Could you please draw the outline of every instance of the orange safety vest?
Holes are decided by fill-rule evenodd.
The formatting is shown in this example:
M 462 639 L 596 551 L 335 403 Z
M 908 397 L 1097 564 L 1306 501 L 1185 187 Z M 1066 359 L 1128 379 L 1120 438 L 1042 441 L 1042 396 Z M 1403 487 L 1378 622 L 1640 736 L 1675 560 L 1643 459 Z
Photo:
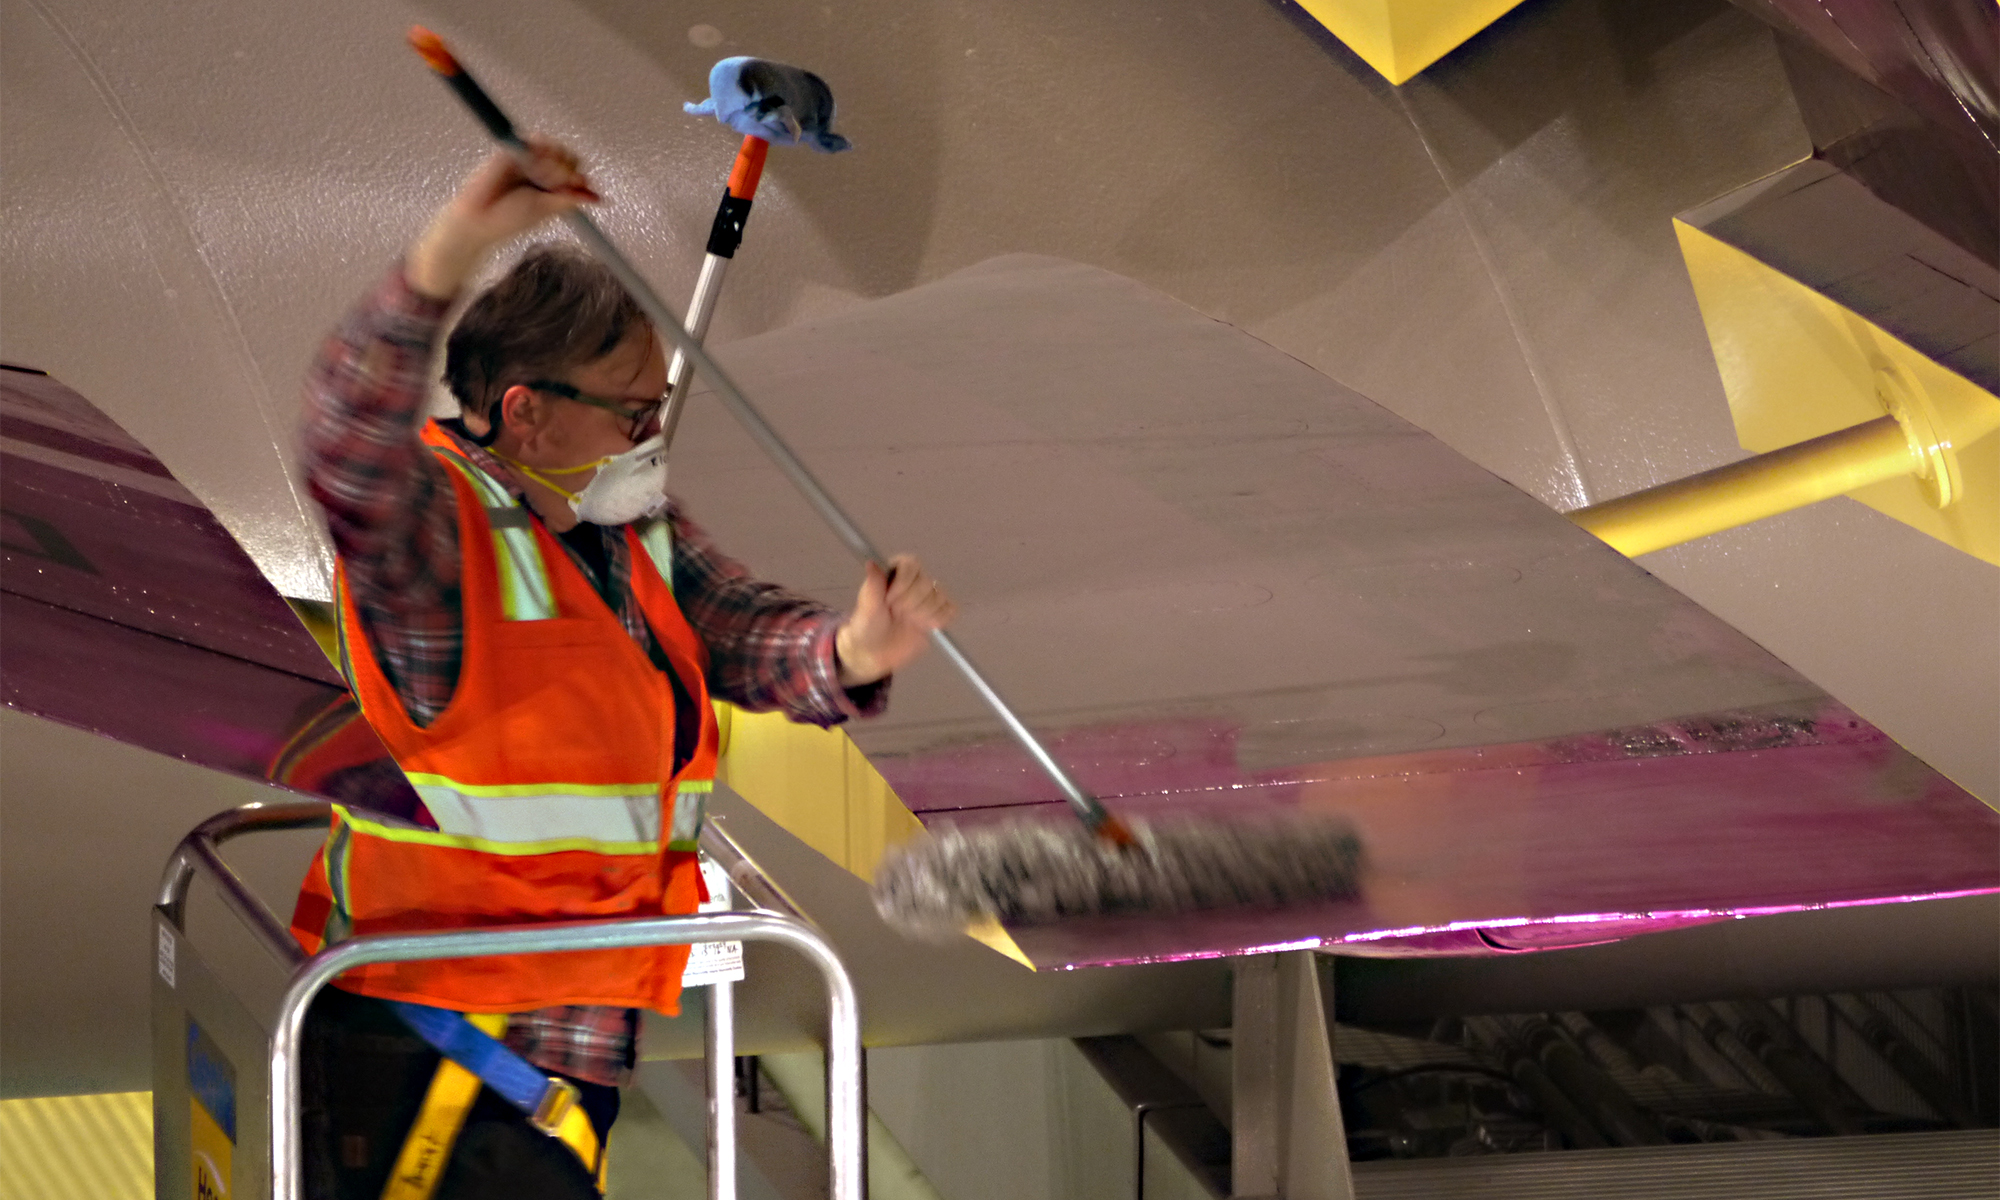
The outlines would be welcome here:
M 631 588 L 657 640 L 702 716 L 698 751 L 680 772 L 673 772 L 673 689 L 556 540 L 504 486 L 462 456 L 434 424 L 423 431 L 452 481 L 458 510 L 464 650 L 458 683 L 448 707 L 426 728 L 412 723 L 374 656 L 348 589 L 339 589 L 343 662 L 364 714 L 423 799 L 439 830 L 417 829 L 338 805 L 326 843 L 309 871 L 291 927 L 308 953 L 352 935 L 566 920 L 692 914 L 703 897 L 695 846 L 714 774 L 719 731 L 705 687 L 706 651 L 671 596 L 669 527 L 660 520 L 624 530 L 632 555 Z M 368 965 L 336 980 L 347 991 L 471 1012 L 516 1012 L 557 1004 L 633 1005 L 675 1015 L 687 946 Z

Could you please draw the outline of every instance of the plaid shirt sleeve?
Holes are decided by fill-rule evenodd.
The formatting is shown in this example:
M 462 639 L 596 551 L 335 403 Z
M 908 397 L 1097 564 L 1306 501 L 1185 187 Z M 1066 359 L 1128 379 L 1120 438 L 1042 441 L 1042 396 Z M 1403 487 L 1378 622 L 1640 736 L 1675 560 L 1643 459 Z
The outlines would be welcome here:
M 673 592 L 685 616 L 710 653 L 708 681 L 712 695 L 751 711 L 782 711 L 791 720 L 825 727 L 856 717 L 877 715 L 888 705 L 889 678 L 849 690 L 839 683 L 835 640 L 843 615 L 809 598 L 776 585 L 755 580 L 743 565 L 718 551 L 703 529 L 672 503 L 666 513 L 673 530 Z
M 420 442 L 430 363 L 448 305 L 410 289 L 399 261 L 371 293 L 354 307 L 322 347 L 306 378 L 302 449 L 308 490 L 324 511 L 345 578 L 386 675 L 417 724 L 426 725 L 445 709 L 455 688 L 462 653 L 457 532 L 453 492 L 442 467 Z

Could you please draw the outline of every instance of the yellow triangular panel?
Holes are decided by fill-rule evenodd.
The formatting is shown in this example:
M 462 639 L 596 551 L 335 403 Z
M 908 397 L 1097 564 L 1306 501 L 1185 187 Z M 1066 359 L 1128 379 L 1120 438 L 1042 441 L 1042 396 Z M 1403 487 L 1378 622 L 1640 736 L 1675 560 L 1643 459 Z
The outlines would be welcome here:
M 1924 484 L 1913 478 L 1891 480 L 1849 493 L 1852 498 L 1982 560 L 2000 566 L 2000 433 L 2000 398 L 1936 362 L 1859 315 L 1710 234 L 1677 220 L 1675 227 L 1726 392 L 1741 447 L 1760 454 L 1885 416 L 1889 394 L 1921 405 L 1940 434 L 1956 441 L 1956 501 L 1942 511 L 1931 503 Z
M 1000 923 L 989 916 L 981 922 L 966 929 L 966 935 L 1033 971 L 1035 967 Z
M 718 718 L 725 732 L 718 777 L 758 809 L 815 850 L 867 882 L 886 850 L 922 832 L 921 824 L 843 731 L 793 723 L 777 713 L 749 713 L 718 703 Z M 969 936 L 1033 970 L 1033 966 L 997 922 L 967 931 Z
M 1299 0 L 1302 8 L 1392 83 L 1404 83 L 1514 7 L 1520 0 Z

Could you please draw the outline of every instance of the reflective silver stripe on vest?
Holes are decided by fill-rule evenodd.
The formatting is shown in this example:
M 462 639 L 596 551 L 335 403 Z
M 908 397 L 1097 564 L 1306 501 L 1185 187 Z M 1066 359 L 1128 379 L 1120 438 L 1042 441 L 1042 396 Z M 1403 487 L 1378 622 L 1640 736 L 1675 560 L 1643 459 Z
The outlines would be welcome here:
M 585 841 L 604 844 L 604 853 L 632 853 L 658 849 L 662 807 L 656 787 L 622 794 L 579 795 L 556 792 L 495 796 L 470 795 L 445 784 L 412 781 L 441 832 L 486 842 L 516 844 L 525 843 Z M 681 808 L 677 802 L 675 819 L 677 832 Z
M 552 590 L 528 510 L 502 485 L 477 466 L 452 452 L 447 459 L 457 466 L 479 492 L 493 539 L 503 619 L 520 621 L 552 619 L 557 615 L 552 597 Z
M 668 847 L 671 851 L 696 851 L 701 828 L 705 817 L 706 803 L 713 787 L 711 781 L 681 782 L 676 794 Z

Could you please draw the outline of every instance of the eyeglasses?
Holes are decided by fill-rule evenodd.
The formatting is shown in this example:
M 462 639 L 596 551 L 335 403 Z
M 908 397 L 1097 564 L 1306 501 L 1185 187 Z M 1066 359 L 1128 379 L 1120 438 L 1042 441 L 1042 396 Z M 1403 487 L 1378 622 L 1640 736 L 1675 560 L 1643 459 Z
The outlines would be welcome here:
M 646 430 L 659 415 L 668 399 L 666 393 L 650 401 L 613 400 L 585 393 L 568 384 L 555 381 L 539 380 L 525 385 L 533 390 L 545 392 L 579 403 L 611 412 L 623 419 L 626 424 L 625 432 L 629 441 L 640 442 Z

